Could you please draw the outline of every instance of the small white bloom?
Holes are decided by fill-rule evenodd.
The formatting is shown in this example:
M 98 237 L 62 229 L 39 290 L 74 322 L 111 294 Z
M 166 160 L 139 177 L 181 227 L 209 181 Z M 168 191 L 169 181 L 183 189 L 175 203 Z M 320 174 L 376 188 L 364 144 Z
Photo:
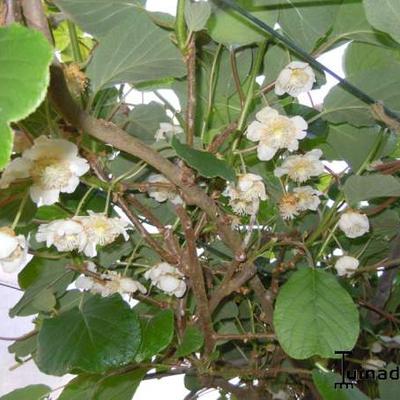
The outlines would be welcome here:
M 386 366 L 386 362 L 382 360 L 375 358 L 366 360 L 362 363 L 362 368 L 368 370 L 372 370 L 376 371 L 385 367 Z
M 370 348 L 372 353 L 380 353 L 383 349 L 383 347 L 380 342 L 376 341 L 377 342 L 372 343 L 371 348 Z
M 280 114 L 275 110 L 269 107 L 266 107 L 256 114 L 256 121 L 253 121 L 249 126 L 246 133 L 248 139 L 259 143 L 257 148 L 258 158 L 264 161 L 271 160 L 279 149 L 287 148 L 290 152 L 297 150 L 299 145 L 298 140 L 303 139 L 306 135 L 306 131 L 308 126 L 306 121 L 302 117 L 298 116 L 290 118 Z
M 161 121 L 159 129 L 156 132 L 155 137 L 156 141 L 171 139 L 174 136 L 178 134 L 183 132 L 183 129 L 179 126 L 174 125 L 170 123 L 162 122 Z
M 97 246 L 104 246 L 113 242 L 122 234 L 126 242 L 129 238 L 127 231 L 129 223 L 120 218 L 110 218 L 102 213 L 96 213 L 92 211 L 88 211 L 89 215 L 87 216 L 78 216 L 73 218 L 73 220 L 82 224 L 87 237 L 87 242 L 83 249 L 84 254 L 89 257 L 93 257 L 97 255 Z
M 148 193 L 150 197 L 154 198 L 158 202 L 164 202 L 168 200 L 176 205 L 184 203 L 181 198 L 174 189 L 172 189 L 167 185 L 171 185 L 171 182 L 161 174 L 151 174 L 147 180 L 150 183 L 161 184 L 160 187 L 152 187 L 148 189 Z M 162 184 L 165 184 L 166 187 L 161 187 Z
M 228 185 L 223 193 L 223 195 L 230 198 L 229 203 L 234 212 L 240 215 L 245 214 L 254 215 L 258 212 L 259 206 L 259 202 L 267 199 L 265 187 L 262 177 L 255 174 L 250 173 L 246 174 L 242 174 L 238 176 L 238 180 L 236 186 L 233 182 Z
M 335 264 L 335 268 L 339 276 L 345 276 L 349 277 L 353 275 L 355 270 L 357 269 L 359 265 L 359 261 L 355 258 L 350 256 L 342 256 L 337 260 Z
M 278 390 L 280 391 L 276 392 L 277 393 L 271 392 L 273 400 L 289 400 L 290 397 L 289 393 L 283 390 Z
M 340 229 L 344 232 L 347 237 L 352 238 L 356 238 L 362 236 L 369 231 L 370 227 L 368 217 L 364 214 L 362 214 L 357 211 L 352 210 L 348 210 L 341 215 L 339 221 L 339 225 Z
M 315 149 L 310 151 L 303 155 L 298 155 L 288 156 L 283 162 L 281 166 L 276 168 L 274 172 L 275 176 L 280 177 L 287 174 L 291 179 L 297 182 L 304 182 L 312 177 L 321 175 L 324 171 L 324 167 L 323 163 L 319 160 L 322 155 L 322 151 L 319 149 Z
M 170 295 L 174 295 L 179 298 L 183 296 L 186 290 L 186 284 L 183 279 L 184 277 L 182 273 L 175 267 L 165 262 L 160 262 L 162 263 L 157 264 L 147 271 L 144 275 L 145 278 L 151 280 L 153 285 Z
M 288 220 L 295 218 L 299 213 L 299 203 L 298 199 L 294 194 L 290 193 L 285 195 L 280 199 L 279 206 L 279 208 L 280 214 L 283 219 Z
M 278 96 L 283 95 L 285 92 L 294 97 L 298 97 L 302 93 L 307 92 L 311 90 L 316 80 L 314 71 L 307 63 L 298 61 L 293 61 L 286 66 L 280 73 L 275 83 L 275 92 Z
M 47 247 L 55 246 L 58 251 L 63 252 L 69 252 L 75 250 L 82 252 L 87 244 L 88 240 L 86 232 L 82 224 L 71 219 L 64 220 L 56 220 L 47 224 L 40 225 L 35 239 L 39 242 L 46 242 Z
M 21 269 L 27 264 L 28 260 L 28 244 L 26 238 L 22 235 L 16 236 L 14 231 L 7 227 L 2 227 L 4 228 L 0 228 L 0 266 L 4 272 L 9 273 L 17 272 Z
M 319 197 L 322 193 L 315 189 L 310 186 L 303 186 L 292 189 L 298 201 L 298 209 L 301 211 L 309 210 L 316 211 L 320 203 Z
M 89 276 L 81 275 L 75 282 L 75 286 L 79 289 L 92 291 L 90 292 L 99 294 L 103 297 L 111 296 L 116 293 L 120 293 L 122 295 L 134 293 L 138 291 L 145 293 L 147 292 L 146 288 L 139 282 L 127 277 L 122 276 L 115 271 L 107 271 L 100 275 L 98 279 Z M 87 269 L 92 272 L 96 272 L 96 265 L 90 262 L 89 261 Z
M 33 182 L 30 188 L 30 194 L 31 198 L 38 206 L 55 204 L 58 201 L 60 193 L 73 193 L 79 184 L 79 177 L 83 175 L 89 170 L 89 166 L 86 160 L 78 156 L 78 149 L 76 145 L 64 139 L 50 139 L 44 136 L 35 139 L 34 145 L 23 153 L 21 158 L 17 158 L 10 163 L 5 170 L 0 181 L 0 188 L 6 188 L 13 182 L 18 179 L 25 178 L 31 178 Z

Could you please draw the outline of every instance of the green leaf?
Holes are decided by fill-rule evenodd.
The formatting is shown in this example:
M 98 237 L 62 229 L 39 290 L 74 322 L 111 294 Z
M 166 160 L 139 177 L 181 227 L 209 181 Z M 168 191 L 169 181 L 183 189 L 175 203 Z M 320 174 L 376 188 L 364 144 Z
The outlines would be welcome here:
M 400 196 L 400 181 L 394 177 L 389 175 L 373 174 L 374 175 L 360 176 L 350 176 L 346 181 L 343 187 L 344 193 L 348 202 L 352 204 L 365 200 L 384 197 Z
M 43 290 L 42 290 L 39 295 L 38 295 L 33 299 L 32 304 L 33 308 L 39 311 L 47 312 L 52 310 L 56 304 L 56 299 L 51 289 L 47 288 Z
M 137 0 L 96 0 L 95 3 L 91 0 L 54 0 L 54 2 L 67 16 L 81 27 L 85 31 L 97 37 L 103 36 L 114 27 L 119 25 L 125 21 L 130 19 L 137 9 L 141 9 L 141 2 Z
M 80 305 L 54 318 L 44 320 L 38 338 L 38 346 L 36 362 L 42 372 L 53 375 L 60 376 L 68 372 L 77 370 L 94 373 L 102 373 L 111 368 L 118 367 L 127 363 L 133 359 L 141 343 L 141 332 L 139 320 L 135 314 L 119 295 L 106 298 L 84 294 Z M 66 334 L 66 326 L 70 331 Z
M 146 370 L 138 368 L 133 371 L 124 374 L 108 376 L 104 377 L 100 375 L 90 375 L 84 374 L 78 376 L 69 382 L 57 400 L 131 400 L 133 397 L 141 381 L 146 374 Z
M 20 340 L 15 342 L 11 345 L 8 348 L 9 353 L 14 354 L 16 359 L 23 358 L 28 356 L 32 354 L 36 351 L 37 343 L 36 345 L 37 340 L 37 336 L 33 335 L 23 340 Z
M 103 37 L 95 51 L 87 71 L 94 92 L 118 84 L 127 82 L 132 84 L 172 77 L 182 77 L 186 71 L 180 52 L 169 40 L 168 33 L 155 25 L 145 12 L 136 12 L 132 17 L 119 24 Z
M 347 122 L 356 126 L 365 126 L 372 125 L 376 123 L 370 111 L 370 106 L 355 96 L 339 85 L 331 89 L 324 101 L 323 118 L 333 123 L 338 123 Z M 383 68 L 376 70 L 365 70 L 347 77 L 347 78 L 354 86 L 358 87 L 372 97 L 372 98 L 382 100 L 386 106 L 396 112 L 400 112 L 400 82 L 398 78 L 398 66 L 394 67 Z
M 341 41 L 345 39 L 349 40 L 349 39 L 362 42 L 375 43 L 381 45 L 383 40 L 388 36 L 375 30 L 369 23 L 366 17 L 363 5 L 361 0 L 355 0 L 350 2 L 346 1 L 342 1 L 337 14 L 335 22 L 327 39 L 331 45 L 338 41 Z
M 49 305 L 49 299 L 50 293 L 57 294 L 63 293 L 72 280 L 75 272 L 66 269 L 66 264 L 71 260 L 67 259 L 52 260 L 34 257 L 30 263 L 23 269 L 19 275 L 19 283 L 21 288 L 25 290 L 24 294 L 15 306 L 11 309 L 9 313 L 11 317 L 15 317 L 16 315 L 23 316 L 35 314 L 42 308 L 40 305 L 47 297 L 47 304 Z M 37 302 L 35 307 L 34 301 Z M 39 310 L 37 307 L 39 303 Z
M 96 385 L 101 378 L 101 375 L 90 375 L 84 374 L 78 376 L 70 381 L 65 387 L 60 395 L 57 400 L 81 400 L 83 399 L 88 400 L 92 400 L 96 389 Z
M 43 35 L 36 31 L 15 24 L 7 27 L 0 27 L 0 144 L 0 169 L 4 168 L 11 156 L 13 136 L 9 124 L 25 118 L 37 108 L 44 98 L 49 81 L 49 68 L 52 58 L 52 49 Z
M 179 140 L 174 137 L 171 143 L 172 147 L 176 150 L 177 155 L 185 161 L 190 166 L 197 170 L 201 176 L 211 178 L 216 177 L 220 177 L 228 181 L 234 181 L 236 176 L 234 170 L 228 165 L 226 161 L 218 159 L 212 154 L 208 152 L 193 149 L 185 144 L 180 143 Z
M 304 268 L 294 273 L 282 287 L 277 298 L 273 320 L 278 339 L 285 352 L 290 356 L 296 359 L 305 359 L 317 355 L 326 358 L 333 357 L 336 350 L 351 350 L 355 344 L 359 333 L 359 317 L 357 309 L 351 297 L 339 284 L 333 275 L 324 271 L 308 268 Z
M 146 374 L 146 370 L 142 368 L 139 368 L 135 370 L 122 375 L 118 375 L 107 377 L 99 382 L 96 387 L 96 391 L 93 400 L 130 400 L 133 398 L 136 391 L 139 385 L 143 378 Z
M 115 262 L 121 259 L 121 257 L 126 256 L 131 253 L 132 253 L 133 249 L 133 244 L 131 240 L 126 241 L 122 238 L 118 238 L 116 241 L 111 244 L 101 248 L 98 253 L 99 260 L 99 264 L 103 267 L 108 268 Z
M 0 400 L 42 400 L 43 396 L 51 391 L 51 388 L 45 385 L 41 384 L 35 385 L 30 385 L 23 388 L 17 389 L 1 397 L 0 396 Z
M 177 357 L 183 357 L 199 350 L 200 350 L 204 342 L 204 338 L 202 332 L 197 328 L 193 326 L 188 326 L 185 331 L 182 342 L 178 348 L 175 355 Z
M 400 42 L 400 2 L 397 0 L 363 0 L 364 5 L 368 21 L 377 29 L 389 33 L 396 41 Z
M 335 373 L 323 373 L 319 371 L 314 370 L 312 376 L 315 384 L 319 392 L 324 400 L 369 400 L 369 398 L 356 388 L 345 388 L 341 389 L 334 386 L 335 382 L 341 382 L 342 379 L 340 375 Z
M 302 47 L 305 51 L 310 52 L 315 48 L 317 42 L 326 35 L 333 24 L 339 10 L 340 2 L 326 2 L 326 0 L 316 0 L 309 3 L 302 0 L 281 1 L 282 5 L 279 18 L 279 23 L 285 33 L 297 44 Z
M 378 382 L 380 398 L 382 400 L 397 400 L 399 391 L 399 383 L 398 379 L 393 379 L 390 375 L 390 371 L 394 371 L 400 367 L 393 363 L 389 363 L 385 369 L 388 373 L 388 379 L 384 380 L 379 380 Z
M 355 173 L 359 169 L 367 158 L 376 147 L 381 134 L 379 127 L 373 127 L 357 128 L 347 124 L 341 124 L 339 125 L 329 125 L 328 135 L 326 141 L 321 147 L 327 159 L 336 160 L 345 160 L 350 166 Z M 389 137 L 387 141 L 381 147 L 376 153 L 374 159 L 378 159 L 391 153 L 393 149 L 393 140 Z
M 399 48 L 394 48 L 379 46 L 373 44 L 354 42 L 349 44 L 345 51 L 344 64 L 343 66 L 345 71 L 346 76 L 350 76 L 359 72 L 364 71 L 378 70 L 396 65 L 400 68 L 400 53 Z
M 148 359 L 164 350 L 172 341 L 174 333 L 174 314 L 172 310 L 161 310 L 152 318 L 149 321 L 144 323 L 143 332 L 143 339 L 141 349 L 135 359 L 139 362 Z
M 205 28 L 207 22 L 211 14 L 211 4 L 205 1 L 201 1 L 193 3 L 191 1 L 187 1 L 185 5 L 185 19 L 189 30 L 195 32 L 199 31 Z
M 127 119 L 129 123 L 125 129 L 132 135 L 139 138 L 146 143 L 154 143 L 156 131 L 159 129 L 161 122 L 171 122 L 170 118 L 166 114 L 164 107 L 160 104 L 155 102 L 151 102 L 148 104 L 143 104 L 137 105 L 131 110 Z
M 222 43 L 226 45 L 247 45 L 255 42 L 259 42 L 268 38 L 269 36 L 251 23 L 245 18 L 241 16 L 236 12 L 222 6 L 216 8 L 209 19 L 208 26 L 208 30 L 210 35 L 214 41 Z M 244 7 L 256 17 L 266 23 L 272 26 L 277 22 L 278 11 L 276 7 L 272 8 L 259 9 L 261 7 L 252 7 L 252 3 L 247 0 L 238 0 L 237 3 Z
M 0 120 L 0 170 L 6 166 L 10 159 L 12 153 L 13 145 L 13 132 L 9 126 L 7 122 Z

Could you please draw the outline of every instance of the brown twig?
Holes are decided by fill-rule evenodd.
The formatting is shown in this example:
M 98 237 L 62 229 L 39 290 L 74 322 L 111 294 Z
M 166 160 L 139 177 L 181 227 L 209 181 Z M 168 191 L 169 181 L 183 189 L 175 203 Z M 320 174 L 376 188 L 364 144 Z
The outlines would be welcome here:
M 231 134 L 235 132 L 237 128 L 237 122 L 233 122 L 228 125 L 219 135 L 215 136 L 212 142 L 208 147 L 207 151 L 211 153 L 216 153 L 218 150 Z
M 390 314 L 370 303 L 361 300 L 357 303 L 361 306 L 368 309 L 374 313 L 383 317 L 388 320 L 397 324 L 400 324 L 400 320 L 391 314 Z M 377 321 L 374 317 L 374 324 L 378 323 L 380 321 Z
M 272 321 L 273 313 L 273 298 L 271 293 L 265 288 L 257 274 L 250 281 L 250 287 L 254 292 L 257 298 L 260 303 L 264 316 L 263 315 L 263 320 L 268 323 L 272 328 L 273 324 L 273 319 Z
M 210 311 L 208 305 L 208 301 L 202 268 L 198 260 L 195 234 L 189 217 L 185 209 L 180 205 L 175 207 L 177 214 L 180 218 L 182 227 L 185 234 L 187 246 L 187 268 L 191 280 L 193 293 L 196 299 L 196 305 L 200 322 L 204 333 L 205 341 L 205 354 L 208 355 L 212 352 L 215 344 L 213 337 L 214 333 Z
M 235 340 L 247 342 L 248 341 L 262 339 L 276 339 L 276 335 L 273 333 L 245 333 L 243 334 L 214 334 L 214 339 L 217 340 Z
M 376 215 L 377 214 L 384 210 L 399 199 L 399 197 L 389 197 L 389 198 L 376 207 L 365 210 L 365 214 L 368 216 Z

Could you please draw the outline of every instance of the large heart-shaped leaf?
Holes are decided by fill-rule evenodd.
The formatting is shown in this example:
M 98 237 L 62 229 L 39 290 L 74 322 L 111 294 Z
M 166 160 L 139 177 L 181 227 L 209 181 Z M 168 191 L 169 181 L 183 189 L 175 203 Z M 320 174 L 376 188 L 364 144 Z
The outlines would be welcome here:
M 37 364 L 42 371 L 48 374 L 59 376 L 71 371 L 79 370 L 94 373 L 102 373 L 111 368 L 120 366 L 127 363 L 133 359 L 141 343 L 141 332 L 140 323 L 136 315 L 118 294 L 107 298 L 85 294 L 79 306 L 72 309 L 54 318 L 44 320 L 38 337 Z
M 55 0 L 54 2 L 62 11 L 85 31 L 97 37 L 104 36 L 107 32 L 127 19 L 131 18 L 138 8 L 142 9 L 143 5 L 143 1 L 135 0 L 96 0 L 95 2 L 92 0 Z
M 13 140 L 13 135 L 9 124 L 25 118 L 38 107 L 45 95 L 47 86 L 49 82 L 49 66 L 52 59 L 52 50 L 49 44 L 42 34 L 15 24 L 10 26 L 0 28 L 0 170 L 6 165 L 11 155 Z
M 359 318 L 357 309 L 351 297 L 339 284 L 333 274 L 310 268 L 304 268 L 294 273 L 282 287 L 277 298 L 274 314 L 274 325 L 279 342 L 286 353 L 296 359 L 305 359 L 317 355 L 326 358 L 333 357 L 336 350 L 351 350 L 355 344 L 359 333 Z
M 170 40 L 167 32 L 155 25 L 144 11 L 138 11 L 130 18 L 122 22 L 104 36 L 95 52 L 87 71 L 94 92 L 118 84 L 126 82 L 134 84 L 166 78 L 183 76 L 186 70 L 180 53 Z

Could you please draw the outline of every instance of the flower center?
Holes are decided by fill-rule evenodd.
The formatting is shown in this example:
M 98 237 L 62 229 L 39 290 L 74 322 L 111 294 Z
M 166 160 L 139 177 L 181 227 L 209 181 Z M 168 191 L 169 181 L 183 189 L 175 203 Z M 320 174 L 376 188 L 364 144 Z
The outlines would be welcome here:
M 56 158 L 48 157 L 50 158 L 42 158 L 35 161 L 33 166 L 30 172 L 33 180 L 36 183 L 46 190 L 56 189 L 60 189 L 67 185 L 72 175 L 67 162 L 60 160 Z
M 296 86 L 303 86 L 308 82 L 309 78 L 309 77 L 306 72 L 302 69 L 293 69 L 291 72 L 291 83 Z

